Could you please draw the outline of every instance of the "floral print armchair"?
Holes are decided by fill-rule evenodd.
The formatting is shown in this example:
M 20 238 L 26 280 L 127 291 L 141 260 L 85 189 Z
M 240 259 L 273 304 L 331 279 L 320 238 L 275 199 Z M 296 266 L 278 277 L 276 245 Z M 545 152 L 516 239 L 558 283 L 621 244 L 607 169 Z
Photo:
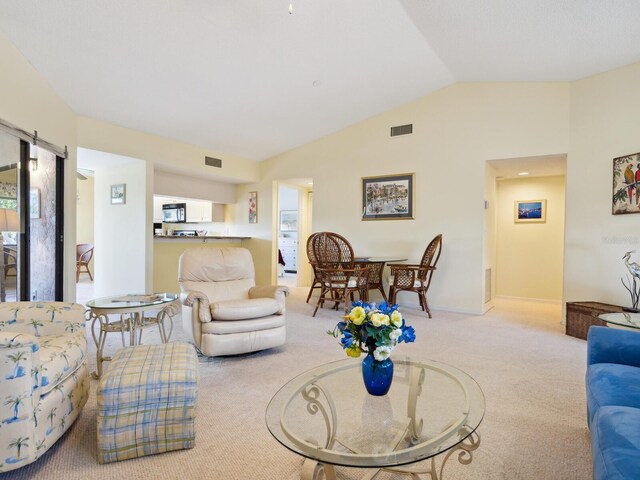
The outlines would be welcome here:
M 84 308 L 78 304 L 58 302 L 19 302 L 0 304 L 0 472 L 5 472 L 28 464 L 38 459 L 73 423 L 87 400 L 89 384 L 86 364 L 87 344 L 85 334 Z

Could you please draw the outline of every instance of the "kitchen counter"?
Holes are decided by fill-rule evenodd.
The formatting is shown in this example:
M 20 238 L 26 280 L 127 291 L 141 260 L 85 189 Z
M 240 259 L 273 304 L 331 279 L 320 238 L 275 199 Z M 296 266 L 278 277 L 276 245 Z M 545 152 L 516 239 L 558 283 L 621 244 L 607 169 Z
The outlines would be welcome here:
M 177 235 L 167 236 L 162 236 L 158 235 L 154 237 L 153 247 L 154 255 L 154 266 L 153 291 L 177 292 L 181 291 L 178 285 L 178 270 L 179 258 L 186 249 L 195 247 L 204 248 L 231 247 L 243 247 L 252 249 L 252 237 L 223 235 L 193 236 L 181 236 Z
M 218 235 L 194 236 L 172 235 L 154 235 L 154 239 L 157 240 L 161 239 L 172 240 L 178 239 L 183 240 L 200 240 L 205 241 L 209 239 L 222 240 L 234 241 L 235 240 L 247 240 L 253 238 L 246 236 L 226 236 Z

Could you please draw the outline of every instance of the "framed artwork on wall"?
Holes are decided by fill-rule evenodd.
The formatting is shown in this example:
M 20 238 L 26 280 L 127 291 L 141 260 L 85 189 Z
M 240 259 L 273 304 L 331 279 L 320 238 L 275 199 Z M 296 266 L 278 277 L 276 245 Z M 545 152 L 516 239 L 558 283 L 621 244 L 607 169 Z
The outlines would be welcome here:
M 41 217 L 40 208 L 40 189 L 33 187 L 35 188 L 30 188 L 29 194 L 30 193 L 29 203 L 30 209 L 30 219 L 37 219 Z
M 248 205 L 248 218 L 249 224 L 257 224 L 257 192 L 249 192 Z
M 126 184 L 116 184 L 111 186 L 111 204 L 126 204 Z
M 640 152 L 613 159 L 613 180 L 612 215 L 632 213 L 640 213 Z
M 546 222 L 546 199 L 541 200 L 533 200 L 515 201 L 514 210 L 514 223 L 542 223 Z
M 370 177 L 362 177 L 362 220 L 414 219 L 414 173 L 410 174 L 404 174 Z
M 297 231 L 298 219 L 298 212 L 294 210 L 281 210 L 280 213 L 280 231 L 285 232 L 293 232 Z

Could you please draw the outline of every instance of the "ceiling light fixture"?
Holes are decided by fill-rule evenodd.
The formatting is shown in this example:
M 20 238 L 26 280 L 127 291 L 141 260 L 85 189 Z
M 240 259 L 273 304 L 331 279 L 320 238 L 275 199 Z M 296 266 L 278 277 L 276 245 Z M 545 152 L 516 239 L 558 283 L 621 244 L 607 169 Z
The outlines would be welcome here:
M 529 172 L 523 171 L 525 172 L 521 172 L 516 175 L 520 176 L 524 176 L 529 175 Z
M 294 13 L 293 12 L 293 6 L 291 1 L 289 4 L 289 9 L 288 7 L 289 13 L 290 14 Z
M 38 138 L 37 131 L 34 131 L 34 135 L 33 142 L 30 146 L 29 153 L 29 170 L 32 172 L 37 171 L 38 167 L 38 155 L 37 140 Z

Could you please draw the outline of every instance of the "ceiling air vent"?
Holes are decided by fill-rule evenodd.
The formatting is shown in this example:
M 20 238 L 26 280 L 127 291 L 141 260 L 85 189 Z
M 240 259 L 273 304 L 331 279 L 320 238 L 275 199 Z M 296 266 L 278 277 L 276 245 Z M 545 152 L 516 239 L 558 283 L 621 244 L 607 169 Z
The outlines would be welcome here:
M 220 168 L 222 168 L 222 160 L 220 159 L 206 156 L 205 159 L 205 165 Z
M 391 127 L 391 137 L 396 136 L 403 135 L 412 134 L 413 130 L 413 125 L 411 124 L 406 124 L 408 125 L 403 125 L 399 126 Z

